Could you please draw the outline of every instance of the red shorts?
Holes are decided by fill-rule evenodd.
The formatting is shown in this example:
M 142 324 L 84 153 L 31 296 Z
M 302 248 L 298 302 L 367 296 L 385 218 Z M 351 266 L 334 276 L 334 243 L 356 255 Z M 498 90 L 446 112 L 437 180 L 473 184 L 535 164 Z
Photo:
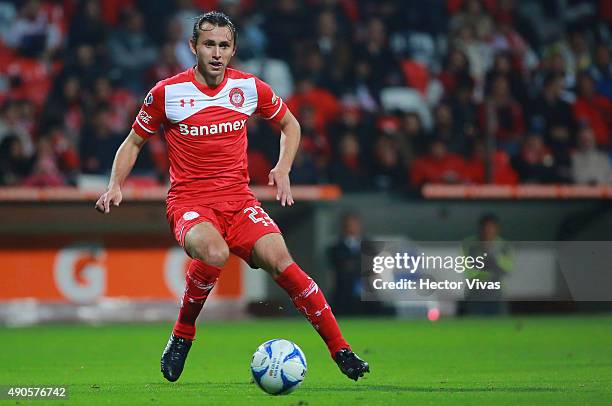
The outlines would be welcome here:
M 183 247 L 185 236 L 194 225 L 203 222 L 209 222 L 214 226 L 226 242 L 231 252 L 251 264 L 251 254 L 256 241 L 263 236 L 270 233 L 280 233 L 280 230 L 276 224 L 261 207 L 261 203 L 255 199 L 237 201 L 221 202 L 210 205 L 192 205 L 181 207 L 168 207 L 167 217 L 176 240 Z

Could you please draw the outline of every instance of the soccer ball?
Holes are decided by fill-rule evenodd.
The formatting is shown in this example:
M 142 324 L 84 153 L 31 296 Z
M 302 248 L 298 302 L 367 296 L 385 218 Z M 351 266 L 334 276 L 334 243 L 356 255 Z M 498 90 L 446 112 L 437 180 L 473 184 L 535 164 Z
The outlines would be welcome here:
M 306 358 L 300 348 L 294 343 L 290 341 L 282 339 L 274 339 L 266 342 L 259 346 L 253 355 L 251 363 L 251 370 L 253 378 L 259 387 L 268 394 L 277 395 L 283 395 L 291 393 L 298 388 L 304 379 L 307 369 Z

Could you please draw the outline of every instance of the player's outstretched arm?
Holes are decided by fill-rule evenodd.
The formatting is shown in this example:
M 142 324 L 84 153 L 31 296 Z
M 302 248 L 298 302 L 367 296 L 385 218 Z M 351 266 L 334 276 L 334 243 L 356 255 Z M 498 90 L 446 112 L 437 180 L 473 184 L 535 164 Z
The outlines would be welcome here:
M 280 148 L 279 159 L 275 167 L 270 171 L 268 184 L 272 187 L 275 183 L 277 187 L 277 192 L 276 199 L 280 201 L 282 206 L 289 205 L 293 205 L 294 201 L 291 194 L 289 174 L 293 162 L 298 149 L 301 134 L 300 126 L 297 120 L 288 109 L 279 123 L 281 129 Z
M 101 195 L 94 207 L 100 212 L 106 214 L 110 212 L 110 205 L 119 206 L 122 199 L 121 186 L 129 174 L 135 163 L 139 153 L 146 140 L 138 135 L 133 129 L 131 131 L 118 149 L 113 164 L 111 174 L 107 191 Z

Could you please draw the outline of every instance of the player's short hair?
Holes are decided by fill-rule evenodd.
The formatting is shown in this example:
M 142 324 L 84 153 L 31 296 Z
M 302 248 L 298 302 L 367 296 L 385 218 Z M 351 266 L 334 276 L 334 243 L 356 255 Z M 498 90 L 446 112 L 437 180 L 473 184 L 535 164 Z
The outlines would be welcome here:
M 195 22 L 193 28 L 192 37 L 192 41 L 196 44 L 199 35 L 199 31 L 203 30 L 201 27 L 203 23 L 208 23 L 214 26 L 223 27 L 228 27 L 232 34 L 232 38 L 234 41 L 234 47 L 236 43 L 236 31 L 235 27 L 233 23 L 227 15 L 221 12 L 217 11 L 211 11 L 200 15 L 201 16 L 196 17 Z

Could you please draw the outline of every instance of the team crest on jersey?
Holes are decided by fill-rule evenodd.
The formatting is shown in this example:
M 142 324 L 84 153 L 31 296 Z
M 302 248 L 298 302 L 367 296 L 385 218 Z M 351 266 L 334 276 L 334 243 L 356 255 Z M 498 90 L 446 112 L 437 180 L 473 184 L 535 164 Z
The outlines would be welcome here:
M 145 98 L 144 100 L 144 104 L 147 106 L 151 105 L 153 102 L 153 96 L 151 92 L 149 92 Z
M 239 88 L 234 88 L 230 90 L 229 95 L 229 99 L 231 104 L 238 108 L 240 108 L 243 106 L 245 99 L 243 90 Z
M 271 101 L 273 105 L 276 104 L 277 100 L 278 100 L 278 96 L 273 92 L 272 94 L 272 98 Z

